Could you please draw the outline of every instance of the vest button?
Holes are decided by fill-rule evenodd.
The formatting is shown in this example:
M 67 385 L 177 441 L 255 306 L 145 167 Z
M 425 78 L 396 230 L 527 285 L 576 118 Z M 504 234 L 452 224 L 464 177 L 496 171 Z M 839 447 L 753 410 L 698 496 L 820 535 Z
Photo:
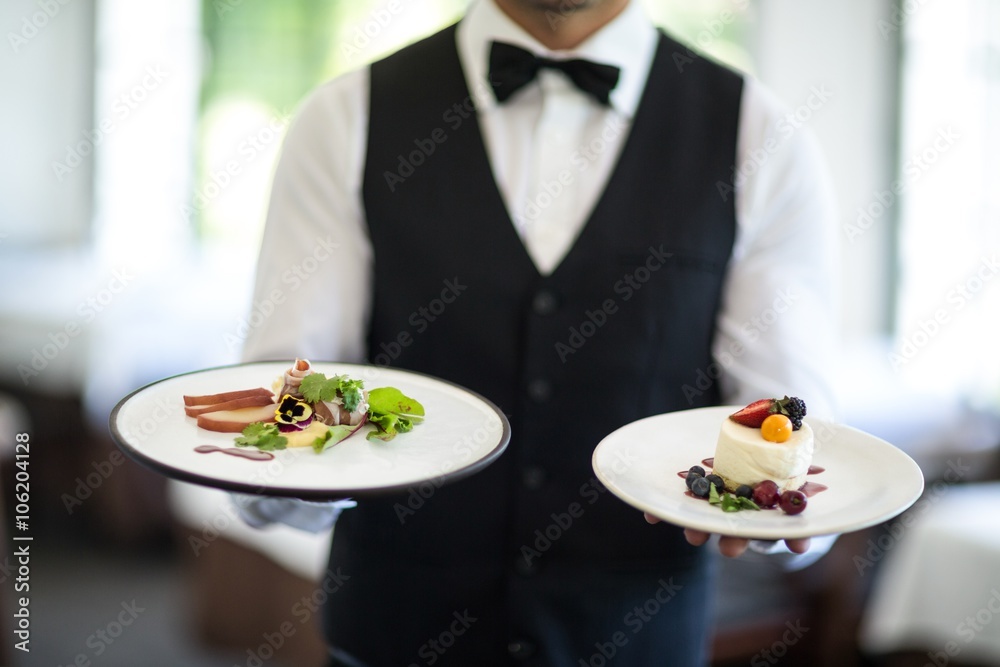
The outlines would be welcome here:
M 529 384 L 527 389 L 529 397 L 535 402 L 542 403 L 548 400 L 551 396 L 552 392 L 552 388 L 550 383 L 543 379 L 536 379 Z
M 523 486 L 529 490 L 537 490 L 541 488 L 546 480 L 547 476 L 546 471 L 542 468 L 538 466 L 528 466 L 522 470 L 522 480 Z
M 524 639 L 516 639 L 509 642 L 507 649 L 510 656 L 518 660 L 525 660 L 531 657 L 536 651 L 536 647 L 534 643 Z
M 541 290 L 535 296 L 532 302 L 532 308 L 535 313 L 539 315 L 546 316 L 555 313 L 559 305 L 556 295 L 552 292 L 548 290 Z

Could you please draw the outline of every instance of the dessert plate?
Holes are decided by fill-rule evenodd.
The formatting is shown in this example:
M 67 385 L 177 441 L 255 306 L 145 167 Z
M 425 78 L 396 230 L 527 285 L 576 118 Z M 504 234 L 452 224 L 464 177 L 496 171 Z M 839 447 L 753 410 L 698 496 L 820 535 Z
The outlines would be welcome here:
M 625 425 L 604 438 L 595 449 L 592 462 L 597 477 L 615 495 L 636 508 L 674 524 L 712 533 L 759 539 L 799 538 L 855 531 L 891 519 L 911 506 L 923 491 L 923 476 L 917 464 L 905 453 L 881 439 L 848 426 L 806 418 L 814 431 L 816 449 L 812 464 L 825 469 L 807 480 L 829 488 L 809 498 L 806 510 L 794 517 L 777 510 L 726 512 L 702 499 L 687 495 L 685 481 L 677 474 L 713 456 L 721 421 L 744 406 L 725 406 L 690 410 L 654 416 Z
M 120 401 L 110 415 L 110 431 L 119 448 L 139 463 L 172 478 L 201 485 L 245 493 L 318 500 L 365 496 L 428 486 L 428 492 L 478 472 L 500 456 L 510 440 L 510 426 L 504 414 L 490 401 L 457 385 L 430 376 L 386 367 L 317 362 L 312 368 L 329 376 L 343 374 L 363 380 L 367 389 L 391 385 L 423 404 L 427 417 L 410 432 L 398 434 L 392 441 L 367 440 L 365 436 L 373 427 L 365 426 L 357 433 L 318 455 L 309 447 L 274 451 L 274 459 L 257 461 L 219 453 L 196 453 L 197 446 L 233 447 L 237 433 L 216 433 L 196 427 L 195 419 L 185 415 L 182 396 L 214 394 L 228 391 L 267 387 L 289 367 L 290 362 L 264 362 L 222 367 L 174 376 L 142 387 Z

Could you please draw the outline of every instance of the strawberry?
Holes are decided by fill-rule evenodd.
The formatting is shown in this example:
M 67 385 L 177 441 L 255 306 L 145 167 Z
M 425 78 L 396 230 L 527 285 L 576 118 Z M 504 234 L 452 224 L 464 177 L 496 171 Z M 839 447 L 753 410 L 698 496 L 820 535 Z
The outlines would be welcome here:
M 782 399 L 771 398 L 758 400 L 730 415 L 730 419 L 740 424 L 753 428 L 759 428 L 765 419 L 772 414 L 782 414 L 788 417 L 792 422 L 794 431 L 801 427 L 802 419 L 806 413 L 805 403 L 799 398 L 786 396 Z
M 730 419 L 745 426 L 753 428 L 759 428 L 765 419 L 774 412 L 772 409 L 774 403 L 774 399 L 762 399 L 752 403 L 738 411 L 730 415 Z

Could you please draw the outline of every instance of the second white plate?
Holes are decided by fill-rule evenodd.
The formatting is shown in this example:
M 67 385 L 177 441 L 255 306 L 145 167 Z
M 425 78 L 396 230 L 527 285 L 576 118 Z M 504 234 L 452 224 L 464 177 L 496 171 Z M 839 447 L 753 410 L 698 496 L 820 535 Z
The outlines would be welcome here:
M 815 433 L 816 447 L 813 463 L 826 470 L 808 478 L 829 488 L 809 498 L 806 510 L 795 517 L 776 510 L 725 512 L 704 500 L 685 495 L 685 481 L 677 474 L 713 456 L 721 421 L 743 406 L 721 406 L 657 415 L 626 425 L 604 438 L 593 452 L 593 467 L 599 479 L 611 492 L 629 504 L 673 524 L 719 534 L 762 539 L 800 538 L 854 531 L 886 521 L 908 509 L 923 491 L 923 475 L 914 461 L 902 451 L 879 438 L 850 427 L 807 418 Z

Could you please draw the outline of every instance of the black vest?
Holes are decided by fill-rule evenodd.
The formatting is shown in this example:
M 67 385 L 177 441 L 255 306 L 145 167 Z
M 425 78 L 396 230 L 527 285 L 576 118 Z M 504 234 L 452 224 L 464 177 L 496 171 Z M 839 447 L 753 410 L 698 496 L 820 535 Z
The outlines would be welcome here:
M 330 642 L 372 665 L 442 664 L 507 664 L 511 655 L 548 666 L 586 664 L 602 642 L 612 641 L 618 665 L 645 664 L 663 648 L 705 642 L 706 551 L 688 546 L 678 528 L 646 525 L 640 513 L 612 496 L 594 479 L 590 455 L 602 437 L 626 423 L 654 414 L 716 404 L 719 391 L 698 382 L 713 363 L 710 353 L 723 279 L 735 235 L 734 201 L 719 194 L 718 183 L 729 183 L 735 158 L 742 79 L 661 35 L 649 82 L 613 175 L 576 243 L 551 276 L 540 276 L 517 235 L 494 180 L 457 52 L 454 26 L 371 66 L 371 108 L 363 196 L 374 252 L 374 300 L 368 340 L 370 360 L 440 376 L 485 395 L 509 416 L 513 434 L 508 451 L 488 469 L 455 485 L 365 502 L 342 516 L 335 531 L 332 563 L 350 578 L 332 598 L 326 616 Z M 628 616 L 637 605 L 662 599 L 666 612 L 642 621 Z M 611 640 L 617 630 L 630 639 L 623 648 Z

